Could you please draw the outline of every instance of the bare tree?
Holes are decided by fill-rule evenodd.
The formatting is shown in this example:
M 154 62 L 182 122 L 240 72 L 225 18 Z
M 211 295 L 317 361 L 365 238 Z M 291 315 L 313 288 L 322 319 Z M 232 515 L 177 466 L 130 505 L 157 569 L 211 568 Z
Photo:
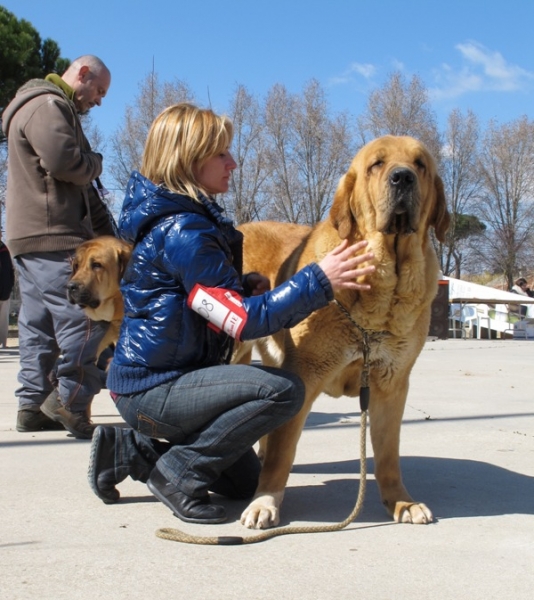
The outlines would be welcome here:
M 112 156 L 110 170 L 118 187 L 124 189 L 132 171 L 140 168 L 144 144 L 150 127 L 155 117 L 165 108 L 176 103 L 186 101 L 194 102 L 194 96 L 187 84 L 180 80 L 160 84 L 158 74 L 152 71 L 139 85 L 139 93 L 134 100 L 134 104 L 127 106 L 123 123 L 111 137 Z
M 297 98 L 295 120 L 295 150 L 294 154 L 305 193 L 304 213 L 306 223 L 314 224 L 322 220 L 330 204 L 339 179 L 348 166 L 352 157 L 352 142 L 348 116 L 344 113 L 331 118 L 329 112 L 324 91 L 316 80 L 312 80 L 305 88 L 301 97 Z
M 265 110 L 265 121 L 269 144 L 268 154 L 270 175 L 268 188 L 271 199 L 269 209 L 272 217 L 287 221 L 313 225 L 322 219 L 328 209 L 339 179 L 349 164 L 353 151 L 349 120 L 345 113 L 330 118 L 324 91 L 316 80 L 312 80 L 305 87 L 301 96 L 289 94 L 283 85 L 275 85 L 268 94 Z
M 294 116 L 296 111 L 294 99 L 283 85 L 277 83 L 269 91 L 265 105 L 265 123 L 268 143 L 266 154 L 268 160 L 269 178 L 266 186 L 269 197 L 268 217 L 283 221 L 298 223 L 301 216 L 302 195 L 298 183 L 298 174 L 293 158 L 293 149 L 292 145 Z
M 112 173 L 107 161 L 104 159 L 103 168 L 103 172 L 99 179 L 106 192 L 103 199 L 112 213 L 117 213 L 122 205 L 124 195 L 121 193 L 117 194 L 113 188 L 114 180 Z M 98 126 L 94 123 L 91 113 L 87 113 L 81 116 L 81 120 L 85 136 L 86 136 L 93 151 L 106 155 L 107 142 L 106 138 Z
M 494 272 L 503 273 L 510 288 L 518 272 L 527 265 L 531 265 L 533 260 L 532 245 L 532 237 L 534 233 L 534 124 L 524 117 L 499 127 L 494 121 L 490 122 L 483 140 L 479 164 L 484 186 L 477 208 L 478 216 L 487 226 L 481 245 L 477 249 L 480 262 Z
M 457 109 L 450 113 L 445 134 L 445 143 L 442 152 L 441 172 L 447 197 L 449 201 L 449 209 L 451 216 L 451 222 L 447 236 L 447 243 L 440 248 L 441 267 L 445 275 L 453 275 L 460 279 L 464 258 L 469 247 L 468 241 L 473 235 L 477 235 L 485 229 L 475 215 L 469 213 L 473 208 L 474 201 L 480 193 L 481 181 L 480 172 L 477 167 L 478 162 L 479 128 L 478 120 L 473 112 L 469 111 L 464 115 Z
M 92 150 L 96 152 L 104 153 L 106 148 L 106 142 L 105 137 L 100 129 L 93 121 L 90 113 L 87 113 L 81 116 L 81 121 L 84 133 L 90 144 Z
M 224 203 L 229 213 L 237 224 L 260 218 L 264 202 L 262 187 L 267 177 L 265 147 L 265 135 L 264 124 L 259 103 L 247 90 L 244 86 L 238 85 L 232 98 L 229 114 L 234 124 L 234 137 L 232 147 L 233 156 L 237 163 L 237 167 L 233 174 L 229 192 L 224 198 Z
M 431 108 L 427 90 L 419 77 L 414 75 L 408 83 L 400 72 L 396 70 L 389 78 L 383 87 L 372 92 L 369 96 L 366 111 L 358 118 L 358 127 L 359 133 L 364 143 L 373 138 L 388 134 L 395 135 L 407 135 L 417 138 L 425 144 L 439 163 L 441 144 L 435 115 Z

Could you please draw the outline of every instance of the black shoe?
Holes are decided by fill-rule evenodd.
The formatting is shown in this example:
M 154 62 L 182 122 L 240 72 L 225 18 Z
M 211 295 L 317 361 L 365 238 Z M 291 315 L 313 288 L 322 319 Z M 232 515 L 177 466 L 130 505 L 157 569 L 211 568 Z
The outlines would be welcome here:
M 186 522 L 212 524 L 224 522 L 226 519 L 226 513 L 222 506 L 212 504 L 208 494 L 200 498 L 193 498 L 183 493 L 163 476 L 156 466 L 152 471 L 148 480 L 147 485 L 149 489 L 157 499 L 164 503 L 177 517 Z
M 26 409 L 18 410 L 17 416 L 16 429 L 19 432 L 24 432 L 51 431 L 64 430 L 64 426 L 61 423 L 53 421 L 40 411 L 34 411 Z
M 116 433 L 114 427 L 104 426 L 97 426 L 94 431 L 91 446 L 88 473 L 88 480 L 91 487 L 94 492 L 104 503 L 109 504 L 117 503 L 121 495 L 115 486 L 126 478 L 127 474 L 117 478 L 115 466 L 115 453 Z

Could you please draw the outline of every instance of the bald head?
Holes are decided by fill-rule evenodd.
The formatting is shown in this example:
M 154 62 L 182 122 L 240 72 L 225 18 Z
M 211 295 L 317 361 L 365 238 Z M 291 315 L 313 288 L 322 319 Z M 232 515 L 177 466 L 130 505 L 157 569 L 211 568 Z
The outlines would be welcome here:
M 79 113 L 83 114 L 87 112 L 96 105 L 100 106 L 103 98 L 106 94 L 111 82 L 111 75 L 109 70 L 103 62 L 98 57 L 91 55 L 86 55 L 80 57 L 73 61 L 69 67 L 61 77 L 74 91 L 74 102 Z

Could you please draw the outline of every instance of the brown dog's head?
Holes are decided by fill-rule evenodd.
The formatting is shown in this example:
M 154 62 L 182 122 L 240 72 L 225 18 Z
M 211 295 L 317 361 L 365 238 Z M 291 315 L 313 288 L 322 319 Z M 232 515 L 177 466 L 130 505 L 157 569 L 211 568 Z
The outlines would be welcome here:
M 82 308 L 97 309 L 102 303 L 120 293 L 120 281 L 131 255 L 131 246 L 122 240 L 109 236 L 102 236 L 83 243 L 77 248 L 72 263 L 72 273 L 67 288 L 67 296 L 71 304 L 77 304 Z
M 368 232 L 377 231 L 385 235 L 407 235 L 417 232 L 426 232 L 428 226 L 433 226 L 438 239 L 443 243 L 450 219 L 447 209 L 442 180 L 437 173 L 434 159 L 423 144 L 411 137 L 384 136 L 376 139 L 364 146 L 353 159 L 348 171 L 340 180 L 330 213 L 330 218 L 341 239 L 348 238 L 356 225 L 364 238 Z

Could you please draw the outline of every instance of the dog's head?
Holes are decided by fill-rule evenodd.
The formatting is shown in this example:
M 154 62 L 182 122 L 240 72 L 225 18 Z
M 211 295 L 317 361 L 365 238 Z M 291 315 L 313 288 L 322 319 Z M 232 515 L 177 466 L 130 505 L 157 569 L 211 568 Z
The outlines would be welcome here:
M 102 236 L 83 243 L 77 247 L 72 263 L 72 273 L 67 288 L 67 296 L 71 304 L 76 304 L 85 309 L 97 309 L 102 303 L 120 293 L 120 281 L 131 255 L 131 246 L 122 240 L 109 236 Z
M 357 226 L 364 238 L 368 232 L 377 231 L 385 235 L 408 235 L 418 232 L 426 233 L 428 226 L 434 227 L 437 239 L 443 242 L 449 225 L 450 218 L 447 208 L 442 180 L 437 173 L 434 159 L 423 144 L 411 137 L 384 136 L 376 139 L 364 146 L 353 159 L 348 171 L 340 180 L 330 213 L 330 218 L 341 239 L 348 238 Z

